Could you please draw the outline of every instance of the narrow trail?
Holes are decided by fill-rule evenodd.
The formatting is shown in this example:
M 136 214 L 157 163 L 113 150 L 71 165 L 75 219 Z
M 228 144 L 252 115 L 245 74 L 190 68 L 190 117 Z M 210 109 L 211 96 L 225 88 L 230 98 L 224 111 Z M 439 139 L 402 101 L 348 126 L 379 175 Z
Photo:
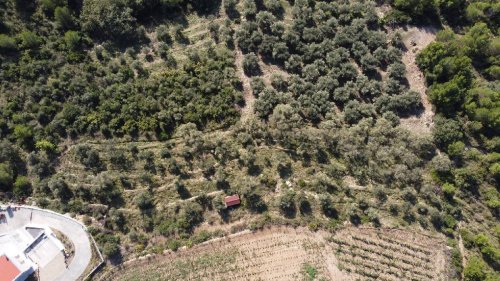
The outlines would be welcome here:
M 414 116 L 407 118 L 401 119 L 401 125 L 404 127 L 417 134 L 427 135 L 431 133 L 431 130 L 434 124 L 433 119 L 434 113 L 432 109 L 432 105 L 429 100 L 426 93 L 427 88 L 424 75 L 417 66 L 416 61 L 417 54 L 433 41 L 435 38 L 436 28 L 428 27 L 421 28 L 411 27 L 406 32 L 402 32 L 403 36 L 403 41 L 407 50 L 403 55 L 402 60 L 406 67 L 406 76 L 409 83 L 410 89 L 420 94 L 424 110 L 419 116 Z
M 242 83 L 243 91 L 243 95 L 245 102 L 245 106 L 241 110 L 241 121 L 243 122 L 251 118 L 254 112 L 253 107 L 255 101 L 255 97 L 252 92 L 250 84 L 250 78 L 245 75 L 244 73 L 242 64 L 243 60 L 243 55 L 240 49 L 236 49 L 235 62 L 237 74 Z
M 463 240 L 461 234 L 460 235 L 461 222 L 459 222 L 458 225 L 458 234 L 459 232 L 458 239 L 458 245 L 461 257 L 462 268 L 465 268 L 467 263 L 466 260 L 465 253 L 465 249 L 463 244 Z M 461 280 L 464 280 L 464 273 L 462 269 L 461 276 Z

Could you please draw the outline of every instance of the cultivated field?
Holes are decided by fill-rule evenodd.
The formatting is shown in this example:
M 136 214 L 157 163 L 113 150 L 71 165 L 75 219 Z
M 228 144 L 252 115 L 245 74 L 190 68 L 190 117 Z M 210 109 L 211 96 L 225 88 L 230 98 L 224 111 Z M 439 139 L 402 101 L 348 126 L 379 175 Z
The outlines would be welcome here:
M 407 231 L 380 230 L 370 229 L 348 228 L 338 231 L 333 235 L 325 231 L 313 232 L 303 228 L 294 229 L 283 227 L 279 228 L 275 227 L 254 233 L 246 232 L 208 242 L 190 249 L 167 254 L 152 258 L 146 258 L 126 263 L 123 268 L 107 274 L 100 280 L 274 280 L 447 280 L 446 265 L 446 253 L 443 241 Z
M 401 230 L 388 229 L 384 230 L 364 229 L 346 229 L 340 231 L 328 240 L 334 244 L 336 255 L 339 261 L 339 266 L 343 271 L 348 272 L 357 280 L 448 280 L 451 273 L 447 271 L 447 255 L 446 246 L 438 240 L 424 235 Z

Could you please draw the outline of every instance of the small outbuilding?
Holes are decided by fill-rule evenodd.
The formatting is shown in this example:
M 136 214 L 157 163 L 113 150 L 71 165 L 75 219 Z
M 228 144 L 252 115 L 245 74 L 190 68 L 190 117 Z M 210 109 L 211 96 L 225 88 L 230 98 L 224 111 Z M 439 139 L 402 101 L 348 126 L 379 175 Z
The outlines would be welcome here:
M 226 206 L 227 207 L 236 206 L 240 204 L 241 203 L 239 195 L 235 194 L 234 195 L 228 196 L 227 195 L 224 199 L 224 202 Z

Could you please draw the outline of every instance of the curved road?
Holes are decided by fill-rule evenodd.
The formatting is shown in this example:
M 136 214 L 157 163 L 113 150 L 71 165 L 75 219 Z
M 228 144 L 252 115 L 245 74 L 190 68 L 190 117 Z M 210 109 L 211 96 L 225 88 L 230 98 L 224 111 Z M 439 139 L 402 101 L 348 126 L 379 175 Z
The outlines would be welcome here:
M 68 267 L 57 276 L 54 276 L 53 281 L 67 281 L 76 280 L 81 277 L 87 268 L 91 260 L 92 255 L 91 244 L 85 228 L 81 223 L 69 217 L 50 211 L 32 207 L 21 206 L 19 210 L 12 212 L 12 217 L 7 216 L 7 222 L 0 223 L 0 233 L 8 232 L 22 227 L 27 224 L 35 224 L 44 225 L 62 232 L 73 243 L 75 250 L 74 256 Z M 5 204 L 2 208 L 5 209 Z

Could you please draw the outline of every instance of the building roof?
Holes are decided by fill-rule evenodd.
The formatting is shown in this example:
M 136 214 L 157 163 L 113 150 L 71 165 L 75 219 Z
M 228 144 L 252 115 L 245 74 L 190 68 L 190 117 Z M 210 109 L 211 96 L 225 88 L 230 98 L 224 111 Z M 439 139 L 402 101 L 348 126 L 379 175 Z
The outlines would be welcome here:
M 226 196 L 224 199 L 224 201 L 227 207 L 238 205 L 240 204 L 240 199 L 239 195 L 235 194 L 236 195 Z
M 0 256 L 0 281 L 13 281 L 21 272 L 10 260 L 7 256 L 3 255 L 4 256 Z

